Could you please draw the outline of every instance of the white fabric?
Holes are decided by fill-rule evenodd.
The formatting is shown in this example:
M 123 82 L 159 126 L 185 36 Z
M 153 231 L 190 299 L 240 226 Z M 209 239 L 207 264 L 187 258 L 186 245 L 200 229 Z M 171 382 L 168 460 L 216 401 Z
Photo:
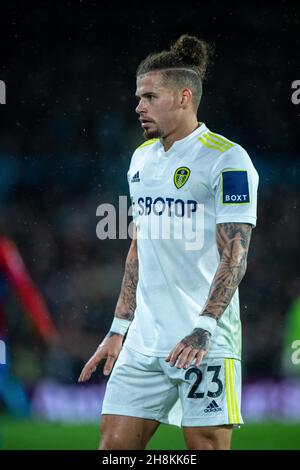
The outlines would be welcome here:
M 133 155 L 128 173 L 130 192 L 133 203 L 133 219 L 137 228 L 137 240 L 139 267 L 139 279 L 137 289 L 137 303 L 134 319 L 129 329 L 126 342 L 131 348 L 145 355 L 166 357 L 179 341 L 192 332 L 208 296 L 209 290 L 220 259 L 216 242 L 216 224 L 230 222 L 256 224 L 256 198 L 258 182 L 258 175 L 246 151 L 237 144 L 230 142 L 209 148 L 208 129 L 204 124 L 184 138 L 174 143 L 166 153 L 159 140 L 138 148 Z M 238 289 L 219 321 L 211 340 L 211 345 L 207 357 L 228 357 L 241 359 L 241 332 Z M 224 204 L 222 200 L 222 173 L 231 170 L 246 171 L 249 187 L 249 196 L 250 202 L 238 204 Z M 190 174 L 185 184 L 178 188 L 174 183 L 175 171 L 182 167 L 188 169 Z M 208 145 L 204 145 L 200 139 L 204 139 Z
M 110 330 L 112 332 L 120 334 L 124 336 L 126 333 L 131 323 L 131 321 L 125 319 L 121 319 L 116 317 L 114 317 Z
M 203 329 L 207 331 L 212 335 L 217 326 L 217 322 L 214 318 L 206 316 L 207 315 L 200 315 L 196 321 L 195 324 L 195 328 L 199 328 Z
M 196 368 L 192 366 L 187 369 L 179 369 L 171 366 L 162 358 L 143 355 L 124 345 L 108 381 L 102 407 L 102 414 L 115 414 L 156 420 L 162 423 L 179 426 L 211 426 L 231 424 L 238 425 L 244 423 L 240 412 L 241 406 L 241 361 L 219 358 L 207 360 L 206 356 L 200 366 Z M 231 362 L 231 371 L 226 365 L 226 361 Z

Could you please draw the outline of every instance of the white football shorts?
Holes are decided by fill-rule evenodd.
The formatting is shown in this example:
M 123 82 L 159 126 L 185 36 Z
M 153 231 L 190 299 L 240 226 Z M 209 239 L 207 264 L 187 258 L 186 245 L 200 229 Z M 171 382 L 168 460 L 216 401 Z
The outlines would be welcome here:
M 170 366 L 163 357 L 152 357 L 139 353 L 124 345 L 116 362 L 107 384 L 102 409 L 102 414 L 109 414 L 130 416 L 156 420 L 163 423 L 190 427 L 194 426 L 241 425 L 243 421 L 240 411 L 241 397 L 241 362 L 235 359 L 227 358 L 218 358 L 203 360 L 199 367 L 191 366 L 187 369 L 180 369 Z

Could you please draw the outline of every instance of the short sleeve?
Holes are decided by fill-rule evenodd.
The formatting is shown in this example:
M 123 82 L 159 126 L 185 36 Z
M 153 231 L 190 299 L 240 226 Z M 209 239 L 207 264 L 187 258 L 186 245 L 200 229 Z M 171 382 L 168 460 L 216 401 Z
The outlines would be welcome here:
M 224 153 L 220 155 L 213 167 L 211 177 L 211 188 L 214 196 L 215 202 L 216 224 L 229 222 L 248 223 L 256 227 L 257 211 L 257 193 L 259 177 L 257 172 L 247 152 L 241 146 L 237 145 Z

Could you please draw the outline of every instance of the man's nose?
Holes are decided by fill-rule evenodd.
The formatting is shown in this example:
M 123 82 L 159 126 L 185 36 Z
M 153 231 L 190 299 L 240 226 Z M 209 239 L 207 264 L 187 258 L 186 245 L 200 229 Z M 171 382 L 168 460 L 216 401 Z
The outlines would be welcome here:
M 145 102 L 142 100 L 140 100 L 135 110 L 137 114 L 138 113 L 139 115 L 139 113 L 147 111 L 146 109 Z

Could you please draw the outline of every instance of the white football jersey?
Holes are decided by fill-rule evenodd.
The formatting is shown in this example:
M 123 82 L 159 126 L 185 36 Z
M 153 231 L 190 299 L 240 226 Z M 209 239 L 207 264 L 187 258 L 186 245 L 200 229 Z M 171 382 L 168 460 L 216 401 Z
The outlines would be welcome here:
M 128 173 L 130 193 L 132 199 L 133 219 L 137 228 L 137 239 L 139 270 L 136 311 L 126 339 L 126 344 L 142 354 L 161 357 L 166 357 L 179 341 L 191 333 L 207 299 L 210 287 L 220 260 L 216 240 L 216 224 L 229 222 L 256 224 L 256 215 L 258 175 L 246 151 L 239 145 L 217 134 L 211 133 L 203 122 L 196 130 L 181 140 L 175 141 L 166 153 L 159 139 L 147 140 L 134 152 Z M 206 357 L 228 357 L 241 359 L 241 328 L 239 310 L 239 295 L 237 289 L 230 303 L 224 312 L 212 337 L 209 351 Z

